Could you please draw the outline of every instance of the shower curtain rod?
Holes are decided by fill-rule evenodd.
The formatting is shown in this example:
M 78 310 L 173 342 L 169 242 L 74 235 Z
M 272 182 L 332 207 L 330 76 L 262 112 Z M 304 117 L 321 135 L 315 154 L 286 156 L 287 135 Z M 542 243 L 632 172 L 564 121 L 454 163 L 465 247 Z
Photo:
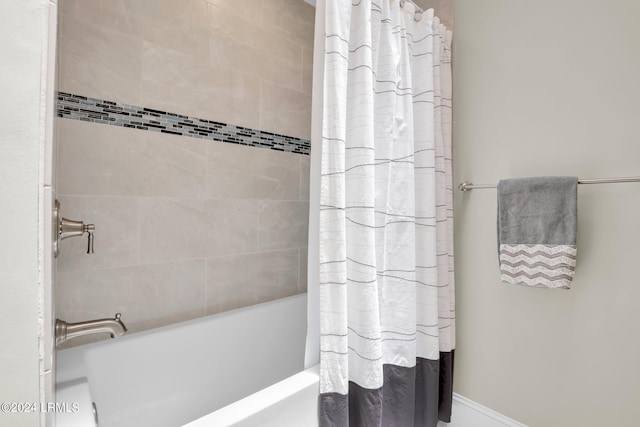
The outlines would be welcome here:
M 577 184 L 594 184 L 615 183 L 636 182 L 640 182 L 640 177 L 620 177 L 618 178 L 587 179 L 579 179 Z M 480 189 L 497 188 L 497 184 L 474 184 L 468 181 L 464 181 L 457 186 L 460 191 L 469 191 L 475 189 Z

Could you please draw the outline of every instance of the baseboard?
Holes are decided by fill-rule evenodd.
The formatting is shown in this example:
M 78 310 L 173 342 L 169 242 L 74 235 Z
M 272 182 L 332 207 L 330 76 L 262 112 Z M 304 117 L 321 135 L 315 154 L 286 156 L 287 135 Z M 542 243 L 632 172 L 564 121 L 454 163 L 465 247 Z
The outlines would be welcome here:
M 526 425 L 503 415 L 495 411 L 465 397 L 454 393 L 453 399 L 452 422 L 447 424 L 441 423 L 441 427 L 527 427 Z

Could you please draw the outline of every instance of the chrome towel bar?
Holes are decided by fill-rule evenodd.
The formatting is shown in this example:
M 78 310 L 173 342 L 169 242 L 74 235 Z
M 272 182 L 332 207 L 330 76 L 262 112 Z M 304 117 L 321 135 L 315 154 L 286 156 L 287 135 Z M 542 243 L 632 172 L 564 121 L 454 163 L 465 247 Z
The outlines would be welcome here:
M 620 177 L 618 178 L 587 179 L 579 179 L 577 184 L 596 184 L 615 183 L 636 182 L 640 182 L 640 177 Z M 473 184 L 472 182 L 466 181 L 458 184 L 458 189 L 461 191 L 469 191 L 475 189 L 480 189 L 497 188 L 497 184 Z

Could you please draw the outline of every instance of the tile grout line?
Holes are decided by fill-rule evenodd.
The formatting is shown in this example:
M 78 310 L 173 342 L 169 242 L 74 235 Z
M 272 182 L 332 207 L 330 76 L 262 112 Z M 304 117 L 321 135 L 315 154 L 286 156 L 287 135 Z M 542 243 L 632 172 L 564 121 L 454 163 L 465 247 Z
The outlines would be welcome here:
M 207 197 L 159 195 L 129 195 L 107 194 L 85 194 L 63 193 L 57 193 L 57 197 L 97 198 L 111 198 L 134 199 L 160 199 L 177 201 L 178 200 L 190 200 L 221 201 L 225 202 L 238 201 L 276 202 L 291 202 L 308 203 L 307 199 L 294 198 L 296 199 L 282 199 L 250 198 L 225 198 Z
M 206 256 L 191 258 L 179 258 L 162 261 L 142 262 L 135 264 L 128 264 L 107 266 L 103 266 L 70 270 L 66 270 L 58 271 L 64 274 L 68 273 L 87 272 L 105 270 L 151 266 L 193 261 L 207 261 L 213 259 L 221 259 L 231 257 L 247 255 L 255 255 L 290 252 L 303 250 L 305 247 L 295 246 L 296 247 L 284 248 L 280 248 L 260 250 L 251 252 L 244 252 L 216 255 Z

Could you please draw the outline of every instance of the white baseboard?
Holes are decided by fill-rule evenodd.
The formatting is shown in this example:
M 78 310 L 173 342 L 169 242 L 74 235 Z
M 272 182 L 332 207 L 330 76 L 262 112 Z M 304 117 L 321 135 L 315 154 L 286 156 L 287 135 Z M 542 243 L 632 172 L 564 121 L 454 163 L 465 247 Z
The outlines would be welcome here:
M 453 398 L 452 420 L 451 423 L 440 423 L 439 426 L 444 427 L 527 427 L 526 425 L 505 416 L 465 397 L 454 393 Z

